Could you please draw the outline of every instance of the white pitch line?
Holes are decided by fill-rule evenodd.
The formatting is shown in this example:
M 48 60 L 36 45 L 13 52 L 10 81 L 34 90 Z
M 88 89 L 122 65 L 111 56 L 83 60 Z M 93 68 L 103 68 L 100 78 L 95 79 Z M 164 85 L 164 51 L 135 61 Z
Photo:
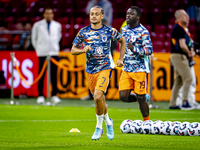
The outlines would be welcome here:
M 200 112 L 186 111 L 180 111 L 182 110 L 178 111 L 166 110 L 151 110 L 150 108 L 150 113 L 162 113 L 177 114 L 200 114 Z M 116 111 L 127 111 L 134 112 L 138 112 L 141 110 L 137 109 L 119 109 Z
M 200 118 L 170 118 L 169 122 L 170 121 L 174 121 L 185 120 L 187 121 L 188 120 L 200 120 Z M 152 121 L 161 120 L 159 119 L 152 119 Z M 161 121 L 163 121 L 162 119 Z
M 84 119 L 80 120 L 82 119 L 77 119 L 73 120 L 69 119 L 70 120 L 0 120 L 0 122 L 87 122 L 96 121 L 96 119 Z M 200 120 L 200 118 L 172 118 L 169 120 L 173 121 L 186 120 Z M 125 119 L 112 119 L 115 121 L 122 121 Z M 161 120 L 159 119 L 152 119 L 152 121 Z
M 151 112 L 160 113 L 170 113 L 183 114 L 200 114 L 200 112 L 186 111 L 172 111 L 166 110 L 168 111 L 162 110 L 150 110 L 150 114 Z
M 96 121 L 96 119 L 85 119 L 81 120 L 81 119 L 74 120 L 68 119 L 70 120 L 0 120 L 0 122 L 75 122 L 86 121 L 90 122 L 91 121 Z

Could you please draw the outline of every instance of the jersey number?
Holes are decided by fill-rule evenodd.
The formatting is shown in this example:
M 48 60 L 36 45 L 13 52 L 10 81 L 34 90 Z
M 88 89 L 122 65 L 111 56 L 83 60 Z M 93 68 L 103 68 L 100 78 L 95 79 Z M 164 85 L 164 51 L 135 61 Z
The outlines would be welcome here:
M 106 80 L 106 78 L 105 77 L 101 77 L 105 80 L 102 82 L 102 86 L 100 84 L 99 87 L 104 87 L 103 86 L 103 85 Z
M 105 77 L 101 77 L 105 80 L 102 82 L 102 86 L 106 80 L 106 78 Z
M 143 82 L 140 82 L 140 89 L 144 89 L 145 87 L 145 81 L 141 81 Z

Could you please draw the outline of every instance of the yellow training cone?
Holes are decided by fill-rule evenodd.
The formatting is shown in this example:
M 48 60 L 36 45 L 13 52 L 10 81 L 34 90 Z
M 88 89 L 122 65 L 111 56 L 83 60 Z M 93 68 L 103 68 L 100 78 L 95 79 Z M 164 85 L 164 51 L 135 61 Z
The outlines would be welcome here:
M 80 132 L 77 128 L 73 128 L 68 132 Z

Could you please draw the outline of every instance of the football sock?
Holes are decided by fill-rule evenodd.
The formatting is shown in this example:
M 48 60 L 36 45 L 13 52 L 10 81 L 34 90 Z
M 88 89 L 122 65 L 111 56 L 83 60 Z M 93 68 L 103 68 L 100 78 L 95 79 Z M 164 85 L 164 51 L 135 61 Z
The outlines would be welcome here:
M 99 128 L 102 129 L 103 117 L 105 115 L 96 115 L 97 121 L 97 125 L 95 126 Z
M 143 119 L 144 121 L 149 120 L 149 116 L 145 117 L 143 117 Z
M 106 125 L 111 125 L 112 123 L 109 118 L 108 113 L 107 113 L 103 116 L 104 122 L 105 120 Z

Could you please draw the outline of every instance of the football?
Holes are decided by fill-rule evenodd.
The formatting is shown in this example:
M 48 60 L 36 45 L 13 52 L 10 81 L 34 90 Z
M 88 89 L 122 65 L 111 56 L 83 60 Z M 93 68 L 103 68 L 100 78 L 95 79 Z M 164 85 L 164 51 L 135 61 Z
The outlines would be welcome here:
M 130 128 L 133 121 L 129 119 L 128 119 L 126 120 L 125 120 L 121 123 L 120 128 L 121 132 L 124 133 L 130 133 L 131 132 Z
M 182 136 L 188 135 L 188 128 L 190 124 L 189 122 L 184 122 L 182 123 L 181 123 L 178 130 L 178 134 Z
M 200 123 L 196 122 L 194 122 L 190 124 L 188 128 L 188 134 L 191 136 L 200 136 Z
M 181 126 L 181 122 L 177 121 L 176 121 L 172 123 L 170 127 L 171 131 L 170 129 L 170 135 L 179 135 L 179 131 L 178 133 L 179 129 L 180 124 Z
M 152 132 L 152 127 L 153 121 L 149 120 L 147 120 L 143 122 L 142 127 L 142 133 L 145 134 L 151 134 Z
M 153 121 L 152 128 L 152 134 L 160 134 L 160 126 L 162 122 L 163 121 L 158 120 L 154 122 Z
M 142 127 L 143 121 L 139 120 L 134 120 L 131 125 L 131 133 L 138 134 L 142 133 Z
M 160 126 L 160 134 L 165 135 L 169 135 L 170 133 L 170 129 L 171 131 L 170 127 L 172 122 L 170 121 L 164 121 L 166 122 L 162 122 Z

